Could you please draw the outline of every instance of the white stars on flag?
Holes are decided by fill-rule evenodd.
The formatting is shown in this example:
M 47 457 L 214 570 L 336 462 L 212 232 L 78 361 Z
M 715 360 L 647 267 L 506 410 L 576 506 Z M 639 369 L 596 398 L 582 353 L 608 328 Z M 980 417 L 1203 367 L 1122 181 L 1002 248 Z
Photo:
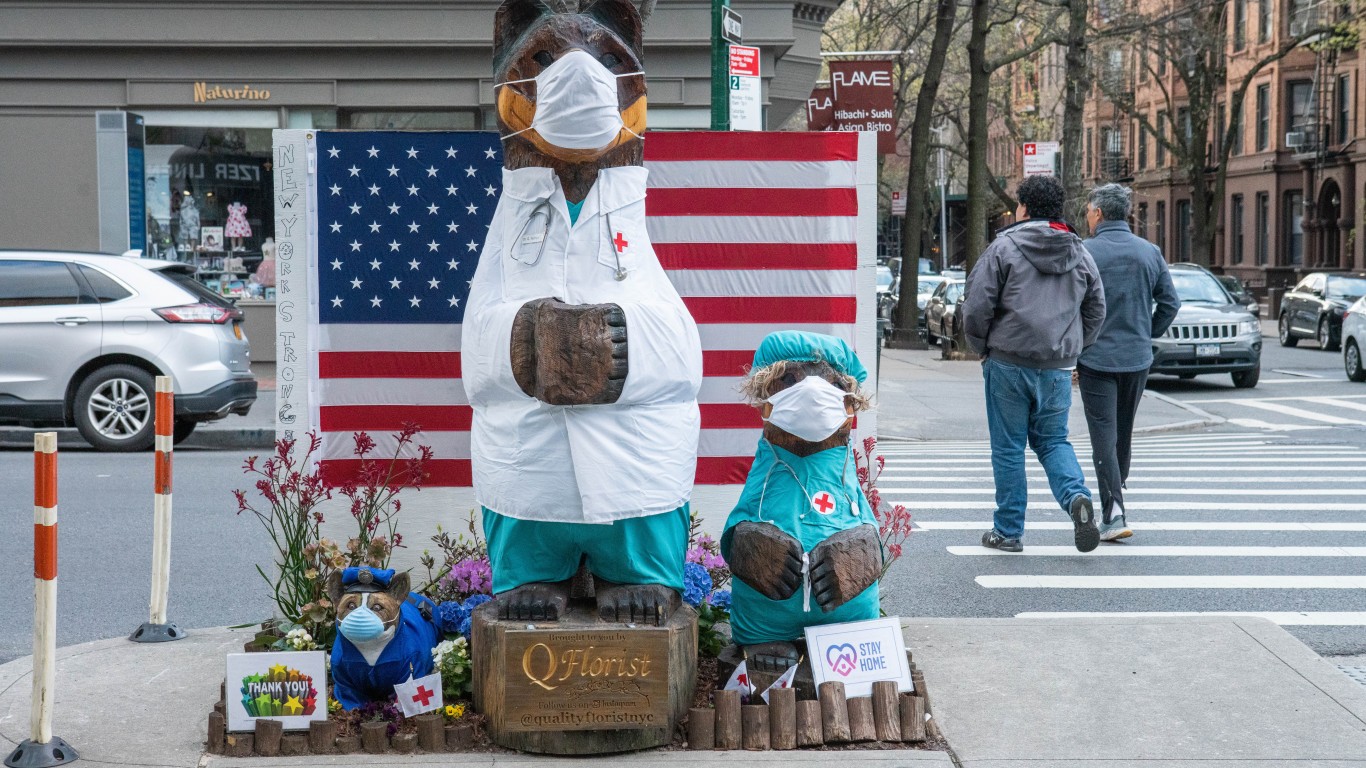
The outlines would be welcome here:
M 471 240 L 467 245 L 467 249 L 472 252 L 478 250 L 479 245 L 477 241 Z
M 343 300 L 339 297 L 335 297 L 331 300 L 333 308 L 340 308 L 343 304 Z
M 382 305 L 382 300 L 378 296 L 374 296 L 371 300 L 371 306 L 377 308 Z
M 419 153 L 417 149 L 411 146 L 407 151 L 408 159 L 416 159 Z
M 338 222 L 335 221 L 329 225 L 333 233 L 338 233 L 342 230 L 342 225 Z
M 391 289 L 398 289 L 401 285 L 401 281 L 396 278 L 392 278 L 389 282 Z
M 369 226 L 372 233 L 378 233 L 381 229 L 381 225 L 377 221 L 373 221 Z
M 415 296 L 410 298 L 410 307 L 419 307 L 421 303 L 421 299 Z
M 489 185 L 485 190 L 487 196 L 494 196 L 497 194 L 497 190 L 493 185 Z
M 455 158 L 458 152 L 454 147 L 449 147 L 445 150 L 447 158 Z
M 357 278 L 353 278 L 350 282 L 353 289 L 358 289 L 362 287 L 363 283 L 361 279 Z
M 465 169 L 467 177 L 475 177 L 477 170 L 474 166 L 470 166 Z
M 420 188 L 416 185 L 411 185 L 408 190 L 410 196 L 417 196 L 420 190 Z
M 354 203 L 349 206 L 350 213 L 354 215 L 361 213 L 361 205 Z
M 372 270 L 379 270 L 382 264 L 378 259 L 372 259 L 370 265 Z
M 379 154 L 379 151 L 376 147 L 372 145 L 367 151 L 369 158 L 377 158 Z
M 429 252 L 435 252 L 439 251 L 440 244 L 434 239 L 428 244 Z
M 401 207 L 396 203 L 392 203 L 387 207 L 391 215 L 395 215 L 399 213 Z
M 339 259 L 334 259 L 331 264 L 333 270 L 340 270 L 343 264 Z
M 448 196 L 454 196 L 458 194 L 458 189 L 454 184 L 447 186 L 446 191 Z
M 334 146 L 327 150 L 328 154 L 330 158 L 339 158 L 340 150 Z
M 417 271 L 420 267 L 421 263 L 415 259 L 413 259 L 408 262 L 410 270 Z
M 396 177 L 399 172 L 398 166 L 391 165 L 387 170 L 390 177 Z
M 361 250 L 362 244 L 358 241 L 354 241 L 349 244 L 353 252 L 358 252 Z
M 400 250 L 400 244 L 396 239 L 388 244 L 391 252 L 396 252 Z
M 430 204 L 427 208 L 429 215 L 436 215 L 439 211 L 439 206 L 433 203 L 434 204 Z
M 333 184 L 329 189 L 330 189 L 332 195 L 336 196 L 340 196 L 341 192 L 341 186 Z
M 477 214 L 478 208 L 475 204 L 471 203 L 466 206 L 467 214 L 472 215 Z
M 434 166 L 430 166 L 427 170 L 428 177 L 437 177 L 438 169 Z
M 360 170 L 357 166 L 353 165 L 348 169 L 352 177 L 359 177 Z

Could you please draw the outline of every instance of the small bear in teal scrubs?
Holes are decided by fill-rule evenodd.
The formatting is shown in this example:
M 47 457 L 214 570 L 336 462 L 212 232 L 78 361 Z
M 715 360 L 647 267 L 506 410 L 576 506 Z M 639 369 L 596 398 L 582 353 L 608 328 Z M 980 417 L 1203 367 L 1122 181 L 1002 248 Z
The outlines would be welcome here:
M 850 434 L 854 414 L 868 405 L 859 387 L 868 373 L 846 341 L 819 334 L 783 330 L 766 337 L 757 351 L 744 389 L 751 402 L 761 409 L 766 424 L 740 500 L 729 517 L 720 544 L 735 577 L 731 613 L 732 638 L 756 667 L 783 670 L 801 658 L 796 644 L 807 626 L 873 619 L 879 616 L 878 580 L 884 564 L 877 521 L 860 487 L 852 458 Z

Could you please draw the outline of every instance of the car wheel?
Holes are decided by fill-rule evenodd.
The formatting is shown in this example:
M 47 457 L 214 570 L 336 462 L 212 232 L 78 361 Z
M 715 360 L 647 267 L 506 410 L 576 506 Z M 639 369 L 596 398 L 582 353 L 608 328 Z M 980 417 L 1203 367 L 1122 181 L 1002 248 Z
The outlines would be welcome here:
M 1250 370 L 1234 372 L 1231 376 L 1233 383 L 1236 388 L 1252 388 L 1256 386 L 1260 377 L 1260 363 L 1258 366 Z
M 73 405 L 76 427 L 84 439 L 99 450 L 120 452 L 143 451 L 151 447 L 154 440 L 154 381 L 152 376 L 141 368 L 120 364 L 100 368 L 86 378 L 77 389 Z
M 1348 341 L 1344 349 L 1344 364 L 1347 376 L 1351 381 L 1358 382 L 1366 381 L 1366 370 L 1363 366 L 1361 352 L 1355 341 Z
M 1321 348 L 1328 351 L 1335 351 L 1339 348 L 1339 344 L 1337 340 L 1333 338 L 1330 324 L 1328 318 L 1325 317 L 1320 320 L 1317 333 L 1317 339 Z
M 1289 315 L 1282 313 L 1278 322 L 1278 337 L 1280 345 L 1284 347 L 1293 347 L 1297 346 L 1298 340 L 1292 334 L 1289 323 Z
M 198 422 L 186 419 L 176 419 L 174 423 L 173 434 L 173 444 L 178 445 L 190 436 L 194 432 Z

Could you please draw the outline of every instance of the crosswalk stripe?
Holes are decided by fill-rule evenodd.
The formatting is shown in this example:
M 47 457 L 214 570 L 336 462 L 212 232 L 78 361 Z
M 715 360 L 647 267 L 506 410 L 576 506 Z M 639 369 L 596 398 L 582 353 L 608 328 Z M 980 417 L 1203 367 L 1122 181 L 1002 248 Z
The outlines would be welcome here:
M 1166 612 L 1156 611 L 1152 612 L 1023 612 L 1015 614 L 1015 618 L 1026 619 L 1118 618 L 1204 617 L 1209 616 L 1247 617 L 1264 618 L 1282 626 L 1366 626 L 1366 612 L 1269 612 L 1247 611 L 1185 612 L 1178 611 Z
M 1238 521 L 1222 522 L 1164 521 L 1128 522 L 1129 527 L 1136 532 L 1204 532 L 1227 531 L 1254 532 L 1366 532 L 1366 522 L 1246 522 Z M 993 526 L 992 520 L 976 521 L 917 521 L 913 522 L 916 530 L 925 532 L 969 530 L 985 531 Z M 1073 524 L 1069 522 L 1037 521 L 1026 521 L 1025 530 L 1073 530 Z
M 1056 575 L 980 575 L 974 580 L 982 587 L 992 589 L 1044 588 L 1053 589 L 1327 589 L 1366 589 L 1366 575 L 1193 575 L 1092 575 L 1078 576 Z
M 1128 488 L 1123 492 L 1126 498 L 1144 495 L 1185 496 L 1220 496 L 1231 497 L 1246 496 L 1267 497 L 1290 496 L 1351 496 L 1361 492 L 1357 489 L 1330 488 L 1262 489 L 1241 490 L 1226 488 L 1148 488 Z M 885 496 L 913 493 L 920 496 L 935 495 L 948 495 L 995 494 L 994 487 L 964 488 L 913 488 L 879 484 L 879 491 Z M 1051 496 L 1052 492 L 1047 488 L 1028 488 L 1029 495 Z
M 1300 396 L 1291 397 L 1286 397 L 1258 398 L 1253 399 L 1235 398 L 1224 398 L 1202 399 L 1183 400 L 1183 402 L 1190 403 L 1220 403 L 1243 404 L 1250 402 L 1281 402 L 1305 400 L 1307 398 Z M 1366 395 L 1338 395 L 1338 399 L 1366 399 Z
M 1229 500 L 1225 502 L 1197 502 L 1135 501 L 1126 504 L 1126 508 L 1133 511 L 1260 511 L 1283 512 L 1299 511 L 1320 512 L 1332 511 L 1349 512 L 1366 512 L 1366 503 L 1334 502 L 1291 503 L 1287 502 L 1250 502 Z M 938 510 L 967 509 L 980 510 L 989 501 L 967 500 L 918 501 L 914 500 L 899 501 L 901 497 L 883 492 L 884 499 L 902 504 L 908 509 L 929 509 Z M 1033 511 L 1050 511 L 1060 509 L 1055 502 L 1029 502 L 1027 509 Z
M 1238 404 L 1242 406 L 1325 423 L 1339 425 L 1349 425 L 1366 426 L 1366 421 L 1354 420 L 1280 404 L 1280 403 L 1249 400 Z
M 1353 402 L 1341 398 L 1331 397 L 1310 397 L 1305 399 L 1306 401 L 1334 407 L 1360 411 L 1366 411 L 1366 402 Z
M 945 548 L 949 553 L 958 556 L 1014 556 L 1055 557 L 1065 556 L 1088 557 L 1096 556 L 1109 557 L 1232 557 L 1257 558 L 1280 557 L 1313 558 L 1329 557 L 1338 558 L 1353 558 L 1366 557 L 1366 547 L 1262 546 L 1127 546 L 1105 546 L 1084 554 L 1070 546 L 1029 546 L 1019 553 L 1011 553 L 979 546 L 950 546 Z

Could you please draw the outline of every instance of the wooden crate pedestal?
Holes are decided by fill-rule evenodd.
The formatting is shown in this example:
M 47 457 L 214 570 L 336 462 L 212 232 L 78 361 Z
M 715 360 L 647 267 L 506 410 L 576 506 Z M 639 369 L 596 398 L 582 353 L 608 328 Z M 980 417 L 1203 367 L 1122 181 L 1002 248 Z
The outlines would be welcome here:
M 591 601 L 575 601 L 559 622 L 502 621 L 497 618 L 494 603 L 476 609 L 472 630 L 472 658 L 482 661 L 474 666 L 474 701 L 476 710 L 486 716 L 489 736 L 495 744 L 524 752 L 564 755 L 586 755 L 622 752 L 668 745 L 692 700 L 697 664 L 697 615 L 690 607 L 682 606 L 664 627 L 626 625 L 601 621 Z

